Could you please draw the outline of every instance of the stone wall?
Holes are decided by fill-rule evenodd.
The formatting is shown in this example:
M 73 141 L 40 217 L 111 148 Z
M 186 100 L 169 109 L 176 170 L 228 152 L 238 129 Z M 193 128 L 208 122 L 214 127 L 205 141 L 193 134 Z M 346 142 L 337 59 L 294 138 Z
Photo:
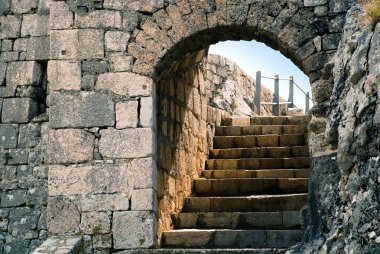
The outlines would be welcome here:
M 254 116 L 258 113 L 254 103 L 256 89 L 255 80 L 241 69 L 236 63 L 222 56 L 216 55 L 207 55 L 207 62 L 204 67 L 206 83 L 206 88 L 208 92 L 208 104 L 213 107 L 220 109 L 229 113 L 230 115 L 235 117 Z M 261 96 L 262 102 L 273 102 L 273 92 L 265 87 L 265 80 L 263 80 L 264 83 L 262 87 Z M 262 105 L 261 108 L 261 115 L 272 115 L 272 106 Z M 281 114 L 286 114 L 287 106 L 281 104 L 280 109 Z M 280 98 L 280 102 L 285 102 L 284 98 Z
M 49 42 L 47 26 L 49 18 L 47 7 L 35 1 L 31 1 L 27 4 L 17 1 L 12 1 L 12 6 L 8 0 L 0 2 L 0 141 L 0 191 L 1 195 L 0 212 L 0 253 L 29 253 L 39 246 L 48 236 L 47 227 L 47 193 L 48 169 L 44 164 L 45 158 L 44 151 L 46 147 L 48 126 L 48 118 L 46 114 L 47 73 L 47 61 L 49 57 Z
M 192 188 L 192 180 L 199 177 L 200 173 L 203 169 L 208 150 L 206 131 L 207 105 L 205 85 L 199 66 L 203 56 L 201 51 L 199 59 L 195 59 L 197 55 L 188 57 L 184 59 L 195 63 L 189 66 L 183 66 L 181 61 L 167 74 L 157 82 L 157 105 L 158 111 L 157 119 L 159 124 L 157 129 L 158 155 L 159 153 L 158 166 L 158 197 L 159 201 L 158 208 L 158 236 L 164 230 L 168 230 L 172 228 L 171 215 L 179 212 L 182 208 L 185 198 L 190 196 Z

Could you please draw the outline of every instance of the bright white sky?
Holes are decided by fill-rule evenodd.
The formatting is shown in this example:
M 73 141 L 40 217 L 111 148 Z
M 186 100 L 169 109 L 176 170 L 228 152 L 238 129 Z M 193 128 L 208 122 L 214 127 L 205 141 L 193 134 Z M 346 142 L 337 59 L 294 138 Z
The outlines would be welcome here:
M 221 42 L 210 46 L 209 54 L 216 54 L 221 55 L 235 62 L 248 74 L 255 78 L 257 71 L 261 71 L 263 76 L 274 77 L 274 75 L 278 75 L 282 78 L 289 78 L 289 76 L 293 76 L 296 83 L 306 92 L 310 92 L 311 96 L 311 90 L 308 77 L 295 65 L 278 51 L 276 51 L 266 46 L 265 44 L 254 41 L 228 41 L 226 42 Z M 294 95 L 295 105 L 300 108 L 304 109 L 305 105 L 305 96 L 295 86 L 294 91 Z M 280 81 L 280 96 L 287 99 L 289 94 L 289 81 Z M 262 79 L 262 84 L 272 90 L 274 89 L 273 80 Z M 311 100 L 310 102 L 310 108 L 312 105 Z

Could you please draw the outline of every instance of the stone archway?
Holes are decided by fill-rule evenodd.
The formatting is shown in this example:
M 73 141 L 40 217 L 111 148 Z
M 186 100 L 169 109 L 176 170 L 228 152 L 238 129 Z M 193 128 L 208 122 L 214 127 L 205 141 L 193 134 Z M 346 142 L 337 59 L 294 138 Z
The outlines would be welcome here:
M 207 156 L 209 124 L 213 121 L 212 110 L 207 110 L 207 96 L 202 69 L 202 65 L 209 45 L 220 41 L 231 40 L 256 40 L 264 43 L 288 57 L 306 73 L 312 82 L 321 82 L 330 70 L 324 68 L 337 49 L 342 35 L 344 20 L 344 12 L 331 10 L 326 14 L 327 7 L 314 4 L 293 3 L 288 1 L 276 1 L 265 3 L 260 1 L 232 3 L 221 1 L 208 1 L 199 3 L 195 1 L 181 1 L 156 12 L 142 22 L 141 29 L 135 30 L 133 39 L 127 48 L 136 60 L 133 71 L 145 75 L 151 75 L 156 83 L 156 101 L 158 157 L 158 173 L 159 177 L 158 188 L 158 234 L 170 228 L 170 214 L 181 209 L 185 198 L 191 194 L 191 180 L 199 176 Z M 323 103 L 329 97 L 319 95 L 316 89 L 318 103 Z M 188 140 L 194 140 L 201 145 L 194 144 Z

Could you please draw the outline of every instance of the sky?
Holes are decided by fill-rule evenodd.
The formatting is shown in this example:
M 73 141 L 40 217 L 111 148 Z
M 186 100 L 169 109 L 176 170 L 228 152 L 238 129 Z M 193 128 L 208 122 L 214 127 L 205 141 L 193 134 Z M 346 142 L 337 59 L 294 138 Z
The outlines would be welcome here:
M 289 78 L 289 76 L 293 76 L 295 81 L 305 92 L 309 92 L 311 94 L 309 79 L 300 69 L 278 51 L 274 50 L 262 43 L 254 41 L 228 41 L 222 42 L 210 46 L 209 54 L 216 54 L 221 55 L 237 63 L 241 69 L 254 78 L 256 77 L 256 72 L 261 70 L 262 76 L 273 77 L 278 74 L 282 78 Z M 294 95 L 295 105 L 300 108 L 304 109 L 305 105 L 305 95 L 301 93 L 295 86 L 294 91 Z M 289 92 L 289 81 L 280 81 L 280 96 L 288 100 Z M 273 91 L 274 87 L 274 80 L 269 80 L 263 79 L 262 84 Z M 312 105 L 311 100 L 310 102 L 310 108 Z

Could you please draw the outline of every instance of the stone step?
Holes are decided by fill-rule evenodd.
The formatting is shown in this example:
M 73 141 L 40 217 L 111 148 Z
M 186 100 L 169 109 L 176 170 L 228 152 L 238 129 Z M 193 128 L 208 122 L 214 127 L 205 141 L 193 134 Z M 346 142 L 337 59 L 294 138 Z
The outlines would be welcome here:
M 215 212 L 193 213 L 182 213 L 173 215 L 172 218 L 176 229 L 188 229 L 192 228 L 205 229 L 299 229 L 301 226 L 301 215 L 300 211 L 283 211 L 281 212 L 230 212 L 232 213 L 224 212 Z
M 246 170 L 253 169 L 301 169 L 310 167 L 310 162 L 309 157 L 295 157 L 293 158 L 259 158 L 249 159 L 245 158 L 243 159 L 210 159 L 206 161 L 206 170 L 227 170 L 242 169 Z
M 193 192 L 198 196 L 244 196 L 249 195 L 272 194 L 308 193 L 308 178 L 268 178 L 262 179 L 248 178 L 242 179 L 236 178 L 234 179 L 198 179 L 193 181 Z
M 255 135 L 259 135 L 278 134 L 276 135 L 285 134 L 302 134 L 307 133 L 307 125 L 251 125 L 249 126 L 226 126 L 216 127 L 215 132 L 215 136 L 238 136 Z
M 271 147 L 249 148 L 243 148 L 221 149 L 214 149 L 210 151 L 209 158 L 212 159 L 229 159 L 252 158 L 275 158 L 298 157 L 309 157 L 309 151 L 307 146 L 294 146 L 292 147 Z
M 218 179 L 241 178 L 309 178 L 309 169 L 270 169 L 268 170 L 208 170 L 202 171 L 202 177 L 209 179 Z
M 230 118 L 222 119 L 222 126 L 239 126 L 260 125 L 307 125 L 308 121 L 306 116 L 282 116 L 280 117 L 264 117 L 242 118 Z
M 207 249 L 201 248 L 203 249 L 188 249 L 184 248 L 174 249 L 163 248 L 161 249 L 147 249 L 131 250 L 127 250 L 114 253 L 117 254 L 186 254 L 190 253 L 199 254 L 237 254 L 282 254 L 286 252 L 286 248 L 262 248 L 258 249 L 248 248 L 233 249 L 227 248 Z
M 162 241 L 162 245 L 166 247 L 177 248 L 175 247 L 200 248 L 214 247 L 219 248 L 264 248 L 284 248 L 289 247 L 301 241 L 303 232 L 300 230 L 209 230 L 187 229 L 182 229 L 180 230 L 176 230 L 163 232 Z
M 231 197 L 192 197 L 186 198 L 183 210 L 183 212 L 264 212 L 287 211 L 296 211 L 301 209 L 307 202 L 308 194 L 294 194 L 272 195 L 259 195 L 253 196 Z
M 214 137 L 213 142 L 214 149 L 244 148 L 267 147 L 282 147 L 305 146 L 307 143 L 307 136 L 305 139 L 306 134 L 286 134 L 284 135 L 258 135 L 236 136 L 218 136 Z

